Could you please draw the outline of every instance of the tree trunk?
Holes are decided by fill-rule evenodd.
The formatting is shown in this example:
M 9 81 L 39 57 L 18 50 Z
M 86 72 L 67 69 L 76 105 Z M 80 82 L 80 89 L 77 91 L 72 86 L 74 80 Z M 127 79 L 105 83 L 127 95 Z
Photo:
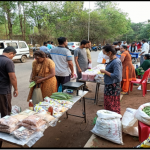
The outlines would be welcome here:
M 9 35 L 9 39 L 12 39 L 12 25 L 10 15 L 10 11 L 11 10 L 7 9 L 7 13 L 8 25 Z
M 25 21 L 26 19 L 25 15 L 24 4 L 23 5 L 23 9 L 24 21 L 24 36 L 23 40 L 25 41 L 26 39 L 25 35 L 26 29 Z
M 6 17 L 5 19 L 5 25 L 6 35 L 7 41 L 8 39 L 7 30 L 6 21 Z M 5 13 L 3 13 L 4 15 L 5 18 Z
M 105 44 L 106 40 L 104 38 L 103 43 L 103 47 Z
M 21 5 L 19 0 L 18 2 L 18 6 L 19 14 L 20 26 L 22 34 L 22 39 L 24 39 L 24 34 L 23 29 L 22 20 L 21 9 Z

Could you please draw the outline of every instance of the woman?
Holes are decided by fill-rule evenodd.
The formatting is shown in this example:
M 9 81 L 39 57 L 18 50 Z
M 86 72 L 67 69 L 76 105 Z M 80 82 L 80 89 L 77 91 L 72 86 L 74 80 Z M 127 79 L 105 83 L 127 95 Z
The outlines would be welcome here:
M 50 59 L 46 58 L 46 54 L 42 51 L 36 51 L 34 54 L 34 58 L 37 59 L 33 61 L 32 66 L 32 73 L 30 78 L 30 82 L 35 80 L 36 84 L 40 84 L 41 85 L 41 89 L 43 98 L 47 97 L 46 96 L 50 97 L 52 94 L 53 93 L 57 92 L 57 81 L 55 75 L 55 66 L 54 62 Z M 33 86 L 30 90 L 27 101 L 29 101 L 32 97 L 32 95 L 34 88 Z
M 137 45 L 137 50 L 141 50 L 141 47 L 142 45 L 140 41 Z
M 127 94 L 127 93 L 129 89 L 130 81 L 135 80 L 136 80 L 135 68 L 134 67 L 132 63 L 132 59 L 130 54 L 129 53 L 127 49 L 127 46 L 126 45 L 122 45 L 121 47 L 121 51 L 122 53 L 120 58 L 123 66 L 122 77 L 122 94 L 125 94 L 123 95 Z
M 106 58 L 110 60 L 108 64 L 107 65 L 105 70 L 99 70 L 102 71 L 100 72 L 105 74 L 104 77 L 105 86 L 104 93 L 104 109 L 108 110 L 113 111 L 120 114 L 120 96 L 121 88 L 120 83 L 122 79 L 122 64 L 119 58 L 116 57 L 116 51 L 113 47 L 109 45 L 110 46 L 104 46 L 103 48 L 103 52 Z
M 143 63 L 140 67 L 142 67 L 144 71 L 145 71 L 150 68 L 150 55 L 149 54 L 145 54 L 144 58 L 145 60 Z M 136 72 L 137 75 L 137 70 L 135 70 Z

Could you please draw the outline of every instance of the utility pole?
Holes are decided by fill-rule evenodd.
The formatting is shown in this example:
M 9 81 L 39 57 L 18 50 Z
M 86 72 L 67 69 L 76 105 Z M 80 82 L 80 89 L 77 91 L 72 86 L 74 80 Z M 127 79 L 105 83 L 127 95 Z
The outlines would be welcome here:
M 88 42 L 89 40 L 89 36 L 90 24 L 90 0 L 89 2 L 89 16 L 88 29 Z
M 126 35 L 126 43 L 127 41 L 127 33 Z

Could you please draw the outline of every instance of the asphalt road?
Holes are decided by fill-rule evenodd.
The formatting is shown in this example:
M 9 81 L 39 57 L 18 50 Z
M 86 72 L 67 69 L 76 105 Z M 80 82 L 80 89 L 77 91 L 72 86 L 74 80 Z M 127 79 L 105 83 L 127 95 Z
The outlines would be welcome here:
M 23 111 L 24 109 L 28 108 L 27 98 L 28 96 L 29 90 L 28 86 L 29 88 L 29 80 L 32 68 L 32 65 L 33 59 L 28 59 L 26 63 L 22 63 L 19 61 L 14 61 L 16 74 L 18 83 L 18 88 L 19 94 L 17 98 L 12 97 L 12 105 L 16 105 L 22 108 Z M 91 53 L 92 61 L 92 65 L 93 67 L 97 65 L 97 61 L 98 55 L 100 51 L 94 52 L 96 51 L 92 51 Z M 75 68 L 74 58 L 73 56 L 73 60 L 74 66 Z

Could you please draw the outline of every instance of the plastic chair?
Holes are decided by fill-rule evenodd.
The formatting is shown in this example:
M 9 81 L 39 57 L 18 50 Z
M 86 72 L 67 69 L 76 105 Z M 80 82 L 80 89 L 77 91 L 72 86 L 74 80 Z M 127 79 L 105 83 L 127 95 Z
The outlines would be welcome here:
M 139 121 L 138 122 L 139 137 L 139 141 L 143 142 L 145 140 L 149 137 L 150 131 L 150 126 L 143 123 Z
M 147 92 L 147 81 L 150 73 L 150 69 L 149 69 L 146 71 L 145 72 L 142 79 L 136 79 L 136 81 L 131 81 L 131 85 L 130 89 L 131 93 L 133 89 L 133 84 L 136 83 L 137 84 L 141 84 L 142 85 L 143 97 L 144 97 Z

